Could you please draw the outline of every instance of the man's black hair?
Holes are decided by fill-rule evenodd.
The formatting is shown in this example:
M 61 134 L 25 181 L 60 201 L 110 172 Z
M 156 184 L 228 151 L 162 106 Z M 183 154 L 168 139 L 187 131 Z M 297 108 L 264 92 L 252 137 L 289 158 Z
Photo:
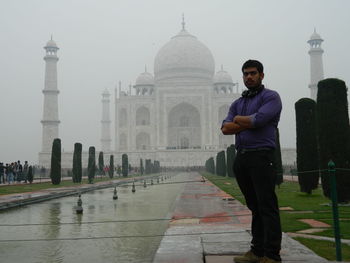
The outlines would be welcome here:
M 242 69 L 242 73 L 244 69 L 252 67 L 255 67 L 259 73 L 263 73 L 264 67 L 263 69 L 263 64 L 260 62 L 256 60 L 248 60 L 243 64 Z

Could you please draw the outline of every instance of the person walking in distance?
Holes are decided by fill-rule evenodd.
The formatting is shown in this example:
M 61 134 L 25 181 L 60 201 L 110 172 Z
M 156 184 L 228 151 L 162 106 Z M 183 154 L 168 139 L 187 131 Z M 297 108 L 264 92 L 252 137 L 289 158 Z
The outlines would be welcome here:
M 251 248 L 245 255 L 235 257 L 233 262 L 240 263 L 256 262 L 263 263 L 274 263 L 281 262 L 280 252 L 282 235 L 277 197 L 275 193 L 275 185 L 277 174 L 275 170 L 274 157 L 274 150 L 276 146 L 276 131 L 280 117 L 282 106 L 281 100 L 279 94 L 275 91 L 265 88 L 262 82 L 264 75 L 264 69 L 262 63 L 256 60 L 248 60 L 242 65 L 243 80 L 245 85 L 248 89 L 243 92 L 241 97 L 234 101 L 231 105 L 227 116 L 223 121 L 221 129 L 222 133 L 226 135 L 235 134 L 235 145 L 237 152 L 233 167 L 237 182 L 245 198 L 248 207 L 252 213 L 252 222 L 251 227 L 252 233 Z
M 5 167 L 1 161 L 0 164 L 0 184 L 5 184 Z
M 28 165 L 28 161 L 25 161 L 24 165 L 23 166 L 23 178 L 25 183 L 27 183 L 28 174 L 28 170 L 29 166 Z

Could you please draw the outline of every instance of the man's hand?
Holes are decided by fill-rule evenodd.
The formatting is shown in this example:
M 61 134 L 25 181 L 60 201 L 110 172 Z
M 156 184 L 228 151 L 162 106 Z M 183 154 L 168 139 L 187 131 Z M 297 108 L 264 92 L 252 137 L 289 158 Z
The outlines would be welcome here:
M 222 127 L 221 130 L 224 135 L 229 135 L 236 134 L 246 129 L 246 128 L 241 126 L 238 124 L 234 122 L 225 122 Z
M 242 116 L 238 115 L 234 117 L 233 122 L 237 124 L 242 127 L 247 128 L 253 128 L 253 124 L 252 121 L 251 116 Z

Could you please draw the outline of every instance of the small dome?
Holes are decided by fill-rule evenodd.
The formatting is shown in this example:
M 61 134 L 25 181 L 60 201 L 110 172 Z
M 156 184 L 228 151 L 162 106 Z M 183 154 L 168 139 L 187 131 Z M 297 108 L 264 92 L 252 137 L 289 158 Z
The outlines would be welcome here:
M 57 46 L 54 40 L 51 39 L 47 42 L 46 47 L 53 47 L 57 48 Z
M 221 83 L 233 83 L 232 77 L 231 76 L 228 72 L 223 70 L 223 68 L 221 68 L 221 70 L 216 73 L 213 78 L 213 82 L 214 84 Z
M 323 40 L 320 35 L 316 32 L 316 31 L 315 29 L 313 33 L 310 37 L 310 40 L 308 41 L 318 40 L 323 41 Z
M 146 85 L 154 85 L 154 79 L 153 75 L 149 73 L 146 71 L 142 73 L 141 73 L 136 80 L 135 86 Z

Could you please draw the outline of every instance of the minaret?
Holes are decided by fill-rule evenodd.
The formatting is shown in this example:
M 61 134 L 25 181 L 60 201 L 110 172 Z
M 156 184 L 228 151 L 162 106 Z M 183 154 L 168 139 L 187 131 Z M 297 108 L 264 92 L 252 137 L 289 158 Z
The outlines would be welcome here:
M 49 40 L 44 48 L 46 52 L 44 59 L 46 63 L 45 70 L 45 80 L 43 92 L 44 96 L 43 111 L 43 119 L 41 120 L 42 126 L 42 143 L 41 154 L 50 154 L 52 149 L 52 144 L 54 139 L 59 137 L 59 124 L 60 122 L 58 116 L 58 97 L 59 91 L 57 87 L 57 63 L 59 59 L 57 56 L 58 47 L 51 37 L 51 40 Z M 42 155 L 39 155 L 39 163 L 46 166 L 43 162 Z
M 323 62 L 322 55 L 324 51 L 323 50 L 320 44 L 324 41 L 323 40 L 317 32 L 316 34 L 316 28 L 311 36 L 309 41 L 306 42 L 310 45 L 309 56 L 310 54 L 310 82 L 309 86 L 311 94 L 311 99 L 316 100 L 317 98 L 317 85 L 320 80 L 324 79 Z
M 106 88 L 105 90 L 102 94 L 102 110 L 101 131 L 101 150 L 105 153 L 111 152 L 111 129 L 110 124 L 111 126 L 110 115 L 110 94 Z

